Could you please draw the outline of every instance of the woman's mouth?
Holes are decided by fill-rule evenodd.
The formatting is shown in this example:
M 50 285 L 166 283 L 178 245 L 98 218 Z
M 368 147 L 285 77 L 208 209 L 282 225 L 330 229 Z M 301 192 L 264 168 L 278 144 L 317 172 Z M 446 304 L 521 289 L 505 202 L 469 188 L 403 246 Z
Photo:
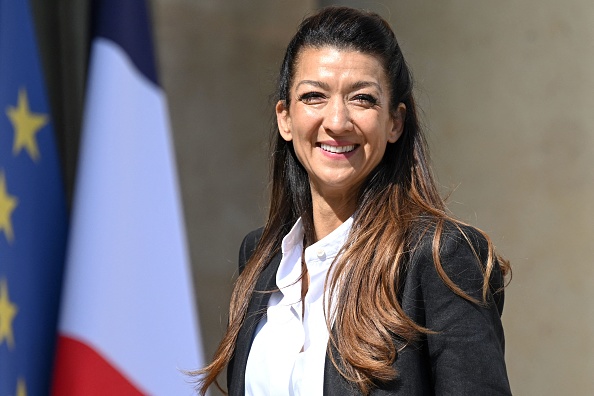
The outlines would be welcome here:
M 357 146 L 358 145 L 350 145 L 336 146 L 325 144 L 321 143 L 323 144 L 320 144 L 320 148 L 325 151 L 332 153 L 341 154 L 350 152 L 354 150 Z

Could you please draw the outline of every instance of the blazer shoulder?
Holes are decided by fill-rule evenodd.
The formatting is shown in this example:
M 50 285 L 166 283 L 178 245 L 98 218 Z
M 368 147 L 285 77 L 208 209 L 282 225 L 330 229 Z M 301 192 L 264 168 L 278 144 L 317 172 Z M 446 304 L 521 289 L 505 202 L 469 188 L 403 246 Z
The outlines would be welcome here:
M 452 254 L 460 248 L 469 247 L 475 250 L 481 256 L 488 253 L 488 241 L 484 234 L 476 228 L 469 225 L 456 223 L 453 221 L 444 221 L 441 231 L 440 248 L 439 250 L 440 256 L 447 256 Z M 414 253 L 431 254 L 434 239 L 437 227 L 436 222 L 431 224 L 422 226 L 417 226 L 413 232 L 410 240 Z
M 261 227 L 250 232 L 244 237 L 240 247 L 239 256 L 239 273 L 241 274 L 247 262 L 252 256 L 261 237 L 264 229 L 264 227 Z
M 502 273 L 495 255 L 492 256 L 493 263 L 486 299 L 482 298 L 490 247 L 488 238 L 479 230 L 473 227 L 452 222 L 445 222 L 439 241 L 439 250 L 435 251 L 435 228 L 426 230 L 417 240 L 409 265 L 409 274 L 402 299 L 403 308 L 412 319 L 435 333 L 424 335 L 424 347 L 427 353 L 435 394 L 468 394 L 509 395 L 510 391 L 504 357 L 505 341 L 501 320 L 504 298 Z M 460 290 L 480 303 L 474 304 L 456 293 L 442 278 L 443 273 Z M 440 276 L 434 256 L 439 258 L 440 267 L 443 272 Z
M 480 300 L 483 281 L 489 254 L 489 242 L 486 236 L 475 227 L 448 221 L 444 223 L 439 241 L 439 249 L 437 253 L 441 267 L 447 276 L 456 285 L 470 295 Z M 413 274 L 422 275 L 425 280 L 430 279 L 441 281 L 435 266 L 434 253 L 434 240 L 436 229 L 435 225 L 427 228 L 413 240 L 411 257 L 408 270 Z M 493 256 L 494 263 L 489 282 L 493 292 L 501 289 L 504 281 L 496 256 Z

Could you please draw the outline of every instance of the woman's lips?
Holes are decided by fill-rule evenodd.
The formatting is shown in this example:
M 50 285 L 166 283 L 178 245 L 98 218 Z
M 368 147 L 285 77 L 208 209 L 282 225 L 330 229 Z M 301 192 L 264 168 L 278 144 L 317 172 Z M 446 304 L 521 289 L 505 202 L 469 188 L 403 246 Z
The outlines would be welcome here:
M 358 146 L 354 144 L 348 145 L 332 145 L 321 143 L 320 146 L 321 149 L 327 152 L 338 154 L 342 154 L 350 152 L 354 150 Z

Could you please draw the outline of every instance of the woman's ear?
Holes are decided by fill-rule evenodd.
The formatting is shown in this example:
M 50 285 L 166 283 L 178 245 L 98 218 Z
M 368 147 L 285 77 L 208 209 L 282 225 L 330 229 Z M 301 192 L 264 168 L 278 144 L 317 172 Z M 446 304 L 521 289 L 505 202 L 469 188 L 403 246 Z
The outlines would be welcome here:
M 276 111 L 277 123 L 280 134 L 285 141 L 292 141 L 291 126 L 291 122 L 289 113 L 288 108 L 285 101 L 281 100 L 277 102 L 275 109 Z
M 406 105 L 403 103 L 399 103 L 396 110 L 393 115 L 393 124 L 392 129 L 389 133 L 388 142 L 395 143 L 399 139 L 402 134 L 404 126 L 406 115 Z

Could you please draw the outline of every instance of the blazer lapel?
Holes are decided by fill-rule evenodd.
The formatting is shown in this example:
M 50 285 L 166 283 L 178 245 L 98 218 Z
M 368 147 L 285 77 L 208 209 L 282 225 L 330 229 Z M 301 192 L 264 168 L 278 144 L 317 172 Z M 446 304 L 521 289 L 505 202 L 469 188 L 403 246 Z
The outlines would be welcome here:
M 245 372 L 250 349 L 253 339 L 255 329 L 266 311 L 271 293 L 277 288 L 276 283 L 276 274 L 281 260 L 282 254 L 279 252 L 262 272 L 257 281 L 254 292 L 250 300 L 244 323 L 239 332 L 236 344 L 234 357 L 230 363 L 229 370 L 229 378 L 232 379 L 228 385 L 229 396 L 242 396 L 245 392 Z
M 360 391 L 354 384 L 349 382 L 341 375 L 332 362 L 329 355 L 330 350 L 340 366 L 341 360 L 336 349 L 331 344 L 329 341 L 325 359 L 324 371 L 323 394 L 325 396 L 350 396 L 361 395 Z M 336 336 L 335 331 L 333 336 Z

